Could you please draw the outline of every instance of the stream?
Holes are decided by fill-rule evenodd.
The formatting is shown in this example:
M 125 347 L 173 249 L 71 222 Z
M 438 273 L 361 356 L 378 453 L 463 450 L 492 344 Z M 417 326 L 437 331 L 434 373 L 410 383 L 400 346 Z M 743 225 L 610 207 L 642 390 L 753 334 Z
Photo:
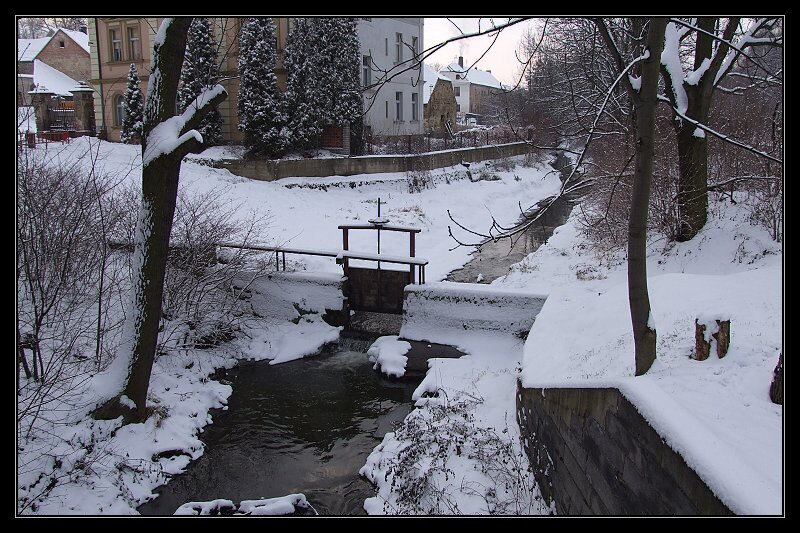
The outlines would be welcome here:
M 374 495 L 372 484 L 357 475 L 368 456 L 392 428 L 392 423 L 402 421 L 413 408 L 411 396 L 421 378 L 413 381 L 388 381 L 373 369 L 365 353 L 372 341 L 342 339 L 338 345 L 326 347 L 320 355 L 272 366 L 267 361 L 243 362 L 220 377 L 232 383 L 233 391 L 226 410 L 213 410 L 213 423 L 201 434 L 206 447 L 203 456 L 189 465 L 185 472 L 157 490 L 161 496 L 137 508 L 142 515 L 171 515 L 183 503 L 224 498 L 237 502 L 247 499 L 270 498 L 301 492 L 321 515 L 345 515 L 364 514 L 363 505 L 365 499 Z
M 363 500 L 375 495 L 372 485 L 357 474 L 368 456 L 394 424 L 402 421 L 413 409 L 412 394 L 423 377 L 427 357 L 459 357 L 455 350 L 423 343 L 415 347 L 417 371 L 401 381 L 390 381 L 374 370 L 365 352 L 377 336 L 363 331 L 397 334 L 400 325 L 398 316 L 379 317 L 363 313 L 353 317 L 352 335 L 322 349 L 319 355 L 272 366 L 267 361 L 253 362 L 242 361 L 235 369 L 219 372 L 215 377 L 231 384 L 233 388 L 227 410 L 212 410 L 213 423 L 205 428 L 201 438 L 206 446 L 203 455 L 167 484 L 157 489 L 158 497 L 140 506 L 137 510 L 144 515 L 171 515 L 183 503 L 224 498 L 235 502 L 303 493 L 321 515 L 364 515 Z M 464 267 L 450 273 L 446 280 L 487 283 L 508 273 L 509 267 L 537 249 L 568 216 L 575 196 L 560 199 L 510 247 L 508 241 L 486 242 Z M 564 159 L 561 154 L 552 164 L 565 178 Z M 534 214 L 546 200 L 529 211 Z

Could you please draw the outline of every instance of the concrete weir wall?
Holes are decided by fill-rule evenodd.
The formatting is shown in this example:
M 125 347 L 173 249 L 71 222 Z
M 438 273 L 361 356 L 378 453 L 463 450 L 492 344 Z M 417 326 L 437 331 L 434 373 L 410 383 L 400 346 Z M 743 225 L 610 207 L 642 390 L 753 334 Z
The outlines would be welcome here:
M 494 286 L 466 283 L 444 282 L 434 282 L 421 285 L 408 285 L 405 289 L 403 311 L 403 326 L 400 333 L 401 337 L 416 340 L 432 340 L 425 335 L 434 335 L 441 342 L 457 342 L 458 338 L 454 339 L 443 339 L 444 332 L 451 332 L 458 337 L 471 332 L 481 333 L 486 332 L 516 335 L 520 337 L 526 336 L 546 299 L 544 295 L 502 289 Z
M 555 502 L 557 514 L 574 515 L 729 515 L 734 514 L 714 494 L 701 478 L 686 463 L 681 456 L 671 449 L 619 390 L 612 388 L 523 388 L 518 382 L 517 399 L 517 417 L 526 451 L 543 496 L 548 502 Z
M 407 155 L 368 156 L 333 158 L 295 159 L 275 160 L 253 159 L 227 159 L 215 162 L 215 166 L 229 170 L 233 174 L 256 180 L 269 181 L 289 177 L 312 177 L 345 176 L 376 173 L 405 172 L 415 170 L 429 170 L 457 165 L 463 162 L 475 162 L 521 155 L 531 151 L 530 146 L 523 142 Z

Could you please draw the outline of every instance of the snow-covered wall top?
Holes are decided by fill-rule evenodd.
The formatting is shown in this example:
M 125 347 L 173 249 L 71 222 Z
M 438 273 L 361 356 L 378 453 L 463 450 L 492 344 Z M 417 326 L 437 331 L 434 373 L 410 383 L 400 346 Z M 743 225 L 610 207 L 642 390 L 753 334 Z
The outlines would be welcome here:
M 410 285 L 405 288 L 404 317 L 400 337 L 413 340 L 425 340 L 459 345 L 465 334 L 476 333 L 483 335 L 489 332 L 507 335 L 518 335 L 526 333 L 530 328 L 547 297 L 544 295 L 516 290 L 502 289 L 493 286 L 464 283 L 436 282 L 423 285 Z

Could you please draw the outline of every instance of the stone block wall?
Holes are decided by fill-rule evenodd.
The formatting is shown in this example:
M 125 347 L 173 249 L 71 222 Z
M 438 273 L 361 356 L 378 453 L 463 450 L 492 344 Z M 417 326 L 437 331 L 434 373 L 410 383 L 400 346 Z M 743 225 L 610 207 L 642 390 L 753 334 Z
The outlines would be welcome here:
M 661 437 L 616 388 L 522 388 L 518 382 L 517 399 L 517 417 L 526 451 L 543 496 L 548 502 L 555 502 L 556 513 L 566 515 L 728 515 L 732 514 L 705 483 Z

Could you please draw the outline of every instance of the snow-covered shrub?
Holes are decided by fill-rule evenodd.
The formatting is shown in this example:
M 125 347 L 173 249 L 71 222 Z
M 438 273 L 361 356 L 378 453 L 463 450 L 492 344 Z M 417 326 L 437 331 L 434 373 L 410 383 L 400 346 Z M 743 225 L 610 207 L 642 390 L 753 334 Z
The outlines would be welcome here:
M 431 403 L 424 409 L 417 411 L 395 426 L 393 436 L 394 440 L 405 443 L 396 454 L 386 455 L 387 459 L 380 466 L 392 488 L 393 501 L 383 503 L 386 514 L 413 515 L 455 515 L 462 514 L 459 502 L 463 497 L 476 497 L 483 501 L 483 513 L 494 515 L 517 515 L 540 514 L 545 507 L 538 492 L 531 468 L 521 446 L 514 442 L 507 429 L 499 433 L 492 428 L 483 427 L 476 423 L 473 409 L 484 400 L 473 394 L 464 394 L 453 400 Z M 468 460 L 483 476 L 482 481 L 459 479 L 454 461 Z

